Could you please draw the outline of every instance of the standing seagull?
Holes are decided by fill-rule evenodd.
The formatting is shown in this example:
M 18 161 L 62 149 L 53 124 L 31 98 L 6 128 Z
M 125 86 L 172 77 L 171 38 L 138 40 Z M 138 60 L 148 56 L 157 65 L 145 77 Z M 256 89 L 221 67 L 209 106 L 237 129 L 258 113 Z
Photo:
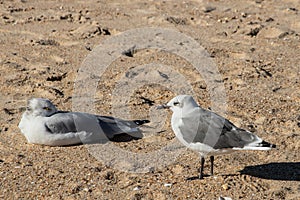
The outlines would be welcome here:
M 238 128 L 228 120 L 217 114 L 208 110 L 201 108 L 195 101 L 192 96 L 186 95 L 179 95 L 164 105 L 159 106 L 158 108 L 170 108 L 173 112 L 171 123 L 172 128 L 180 142 L 191 149 L 199 152 L 200 154 L 201 165 L 199 178 L 203 180 L 203 169 L 206 156 L 210 155 L 211 167 L 211 175 L 213 175 L 213 168 L 214 156 L 216 155 L 229 153 L 235 150 L 269 150 L 276 147 L 275 145 L 266 142 L 251 132 Z
M 54 105 L 52 104 L 50 100 L 41 98 L 34 98 L 29 100 L 27 108 L 23 114 L 20 122 L 18 126 L 30 144 L 31 143 L 53 146 L 59 146 L 96 142 L 106 142 L 111 139 L 116 135 L 124 133 L 137 138 L 142 137 L 138 126 L 150 122 L 147 120 L 140 120 L 128 121 L 106 116 L 100 116 L 86 113 L 76 112 L 58 111 Z

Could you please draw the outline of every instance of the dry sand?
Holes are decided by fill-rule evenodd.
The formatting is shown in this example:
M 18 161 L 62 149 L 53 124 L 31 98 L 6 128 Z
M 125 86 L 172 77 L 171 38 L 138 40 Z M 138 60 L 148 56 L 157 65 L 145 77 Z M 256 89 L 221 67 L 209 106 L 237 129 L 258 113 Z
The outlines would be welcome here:
M 1 105 L 0 120 L 0 199 L 217 199 L 220 195 L 236 199 L 300 199 L 300 41 L 300 4 L 298 0 L 277 1 L 273 0 L 219 1 L 137 1 L 119 0 L 109 1 L 77 1 L 55 0 L 40 1 L 18 0 L 0 0 L 0 80 L 1 88 L 0 101 Z M 215 164 L 215 177 L 208 176 L 203 180 L 192 179 L 198 174 L 199 160 L 198 155 L 194 152 L 187 150 L 166 167 L 153 169 L 146 173 L 132 173 L 119 170 L 98 160 L 90 154 L 86 145 L 66 147 L 52 147 L 29 144 L 17 127 L 27 100 L 32 97 L 43 97 L 51 99 L 61 110 L 71 110 L 74 91 L 74 83 L 77 79 L 78 71 L 83 61 L 101 42 L 127 30 L 145 27 L 155 27 L 170 28 L 183 33 L 194 39 L 211 54 L 223 79 L 216 81 L 224 83 L 227 99 L 227 109 L 226 116 L 236 124 L 252 131 L 269 142 L 277 144 L 278 149 L 266 152 L 242 152 L 216 157 Z M 117 82 L 129 69 L 148 63 L 160 63 L 171 66 L 188 79 L 196 94 L 197 101 L 205 108 L 212 106 L 205 82 L 185 60 L 171 53 L 146 49 L 134 52 L 133 57 L 124 55 L 115 61 L 102 76 L 96 91 L 94 112 L 103 115 L 110 115 L 112 106 L 111 94 Z M 131 110 L 127 118 L 149 118 L 149 111 L 152 107 L 151 100 L 156 105 L 167 101 L 176 94 L 168 89 L 155 84 L 144 86 L 135 90 L 127 104 Z M 167 144 L 174 138 L 170 125 L 166 123 L 163 134 L 156 134 L 143 140 L 136 140 L 125 142 L 114 142 L 116 146 L 132 152 L 151 152 Z M 210 169 L 207 162 L 205 173 Z

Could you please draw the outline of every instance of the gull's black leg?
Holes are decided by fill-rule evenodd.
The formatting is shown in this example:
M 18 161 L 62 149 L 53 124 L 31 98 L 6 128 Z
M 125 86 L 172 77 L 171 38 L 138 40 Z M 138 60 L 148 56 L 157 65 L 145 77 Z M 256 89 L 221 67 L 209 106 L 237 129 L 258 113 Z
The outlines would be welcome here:
M 210 160 L 211 166 L 210 171 L 212 177 L 213 174 L 213 170 L 214 160 L 214 156 L 210 156 Z
M 200 156 L 200 164 L 201 164 L 199 172 L 200 174 L 199 175 L 199 179 L 203 179 L 203 172 L 205 160 L 206 159 L 202 156 Z

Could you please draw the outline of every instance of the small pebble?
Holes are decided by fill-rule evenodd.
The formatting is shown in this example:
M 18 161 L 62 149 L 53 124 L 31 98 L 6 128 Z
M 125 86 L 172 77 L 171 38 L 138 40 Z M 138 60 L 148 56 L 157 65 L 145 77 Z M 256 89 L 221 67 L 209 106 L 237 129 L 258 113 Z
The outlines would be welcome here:
M 172 185 L 172 183 L 165 183 L 164 186 L 167 187 L 171 187 Z
M 227 190 L 231 188 L 227 185 L 229 184 L 223 184 L 222 187 L 224 190 Z
M 232 198 L 228 197 L 222 197 L 220 196 L 218 200 L 232 200 Z
M 210 6 L 206 6 L 201 9 L 206 13 L 212 12 L 212 11 L 216 10 L 216 7 Z
M 140 188 L 142 187 L 138 186 L 134 188 L 133 191 L 137 191 L 141 189 Z

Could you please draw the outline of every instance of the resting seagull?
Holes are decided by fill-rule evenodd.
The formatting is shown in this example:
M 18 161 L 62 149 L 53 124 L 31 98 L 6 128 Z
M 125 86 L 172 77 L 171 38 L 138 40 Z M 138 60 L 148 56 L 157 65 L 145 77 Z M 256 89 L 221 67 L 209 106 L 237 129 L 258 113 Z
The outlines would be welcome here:
M 166 104 L 158 107 L 159 108 L 170 108 L 173 112 L 171 123 L 172 128 L 180 142 L 189 148 L 200 153 L 200 157 L 201 165 L 199 178 L 203 180 L 203 169 L 206 156 L 210 156 L 211 166 L 211 175 L 213 175 L 213 168 L 214 156 L 216 155 L 229 153 L 236 150 L 269 150 L 277 146 L 264 141 L 254 134 L 250 132 L 237 127 L 228 120 L 217 114 L 208 110 L 201 108 L 195 101 L 192 96 L 186 95 L 178 95 Z
M 106 116 L 100 116 L 86 113 L 76 112 L 58 111 L 56 107 L 52 104 L 50 100 L 41 98 L 34 98 L 29 100 L 27 108 L 23 114 L 20 122 L 18 126 L 30 144 L 31 143 L 53 146 L 61 146 L 95 142 L 105 142 L 117 135 L 125 133 L 133 137 L 142 137 L 138 126 L 150 122 L 147 120 L 140 120 L 128 121 Z

